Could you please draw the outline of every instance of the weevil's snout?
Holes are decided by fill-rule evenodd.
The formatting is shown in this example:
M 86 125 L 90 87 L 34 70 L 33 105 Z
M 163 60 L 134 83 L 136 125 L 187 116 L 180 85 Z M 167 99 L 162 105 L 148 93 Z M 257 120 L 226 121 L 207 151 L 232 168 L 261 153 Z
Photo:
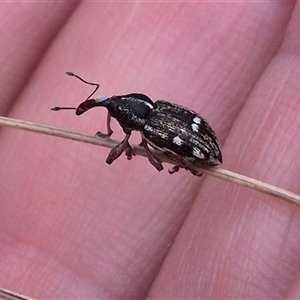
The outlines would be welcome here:
M 76 110 L 76 112 L 75 112 L 77 116 L 78 116 L 84 113 L 87 109 L 86 109 L 80 105 L 79 105 Z
M 96 106 L 97 106 L 97 101 L 96 103 L 95 99 L 89 99 L 83 102 L 77 107 L 76 111 L 76 115 L 80 115 L 82 114 L 88 110 Z
M 90 99 L 86 100 L 79 105 L 76 110 L 76 115 L 80 115 L 87 111 L 88 110 L 94 107 L 101 106 L 105 106 L 103 101 L 108 99 L 108 97 L 103 95 L 104 96 L 99 96 L 94 99 Z

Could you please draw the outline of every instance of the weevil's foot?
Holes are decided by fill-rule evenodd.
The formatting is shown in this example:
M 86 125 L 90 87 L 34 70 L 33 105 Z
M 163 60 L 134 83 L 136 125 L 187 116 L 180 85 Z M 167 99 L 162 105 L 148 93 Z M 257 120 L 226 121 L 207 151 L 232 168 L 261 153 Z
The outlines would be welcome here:
M 95 134 L 95 135 L 102 138 L 109 138 L 112 134 L 114 132 L 110 132 L 106 134 L 99 131 Z
M 150 163 L 159 171 L 162 171 L 164 168 L 162 164 L 158 161 L 151 161 L 149 158 Z
M 179 171 L 180 167 L 179 166 L 175 166 L 170 170 L 168 170 L 169 174 L 173 174 Z
M 178 166 L 174 166 L 171 170 L 168 170 L 169 174 L 173 174 L 179 171 L 180 168 L 183 168 L 189 171 L 195 176 L 201 177 L 202 175 L 202 173 L 194 169 L 188 168 L 190 167 L 182 166 L 176 165 Z
M 125 154 L 128 160 L 131 160 L 133 156 L 135 156 L 134 150 L 133 149 L 129 144 L 129 142 L 125 150 Z
M 149 161 L 158 171 L 162 171 L 164 168 L 162 164 L 159 159 L 155 157 L 149 149 L 148 147 L 145 147 L 146 152 L 147 156 L 147 157 Z
M 194 175 L 200 177 L 204 174 L 196 170 L 192 169 L 188 169 L 190 168 L 187 169 Z

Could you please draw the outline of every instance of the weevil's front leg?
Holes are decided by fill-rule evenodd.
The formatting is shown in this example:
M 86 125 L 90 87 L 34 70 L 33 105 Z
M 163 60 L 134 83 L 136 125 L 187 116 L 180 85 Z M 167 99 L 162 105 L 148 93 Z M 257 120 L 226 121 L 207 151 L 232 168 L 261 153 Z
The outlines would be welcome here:
M 142 143 L 141 141 L 140 145 L 143 146 L 147 155 L 147 157 L 150 163 L 159 171 L 163 170 L 163 167 L 161 163 L 153 154 L 149 148 L 147 143 L 145 139 L 143 137 L 142 139 Z
M 105 134 L 99 131 L 96 134 L 96 135 L 102 138 L 106 138 L 111 136 L 113 132 L 113 130 L 112 130 L 110 125 L 111 117 L 110 113 L 108 111 L 107 115 L 107 119 L 106 123 L 107 127 L 107 134 Z
M 106 160 L 107 165 L 108 164 L 110 164 L 114 161 L 125 151 L 125 155 L 126 153 L 128 159 L 128 157 L 132 157 L 132 147 L 130 145 L 128 141 L 131 135 L 131 132 L 127 133 L 123 141 L 119 144 L 114 147 L 110 152 Z M 130 148 L 131 150 L 129 150 Z

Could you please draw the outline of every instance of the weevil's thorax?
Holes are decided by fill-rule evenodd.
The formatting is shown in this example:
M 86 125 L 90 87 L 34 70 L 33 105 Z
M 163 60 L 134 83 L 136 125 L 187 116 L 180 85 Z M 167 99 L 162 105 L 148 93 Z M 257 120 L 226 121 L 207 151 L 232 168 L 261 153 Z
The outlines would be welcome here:
M 112 117 L 116 119 L 125 132 L 133 130 L 141 130 L 146 123 L 149 114 L 154 108 L 154 104 L 150 98 L 142 94 L 127 94 L 129 95 L 117 96 L 113 96 L 102 101 L 101 104 L 107 108 Z

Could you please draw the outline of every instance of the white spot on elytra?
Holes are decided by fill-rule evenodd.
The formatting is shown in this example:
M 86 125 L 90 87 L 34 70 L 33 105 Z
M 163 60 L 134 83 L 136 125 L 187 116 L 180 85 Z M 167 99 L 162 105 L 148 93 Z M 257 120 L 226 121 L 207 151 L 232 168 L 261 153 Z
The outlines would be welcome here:
M 197 124 L 201 124 L 201 118 L 200 118 L 197 116 L 193 118 L 193 122 Z
M 176 135 L 173 139 L 173 143 L 179 146 L 181 146 L 183 144 L 183 140 L 177 136 Z
M 195 132 L 198 132 L 199 131 L 199 127 L 198 124 L 194 123 L 192 123 L 191 128 L 192 126 L 192 130 Z
M 193 151 L 192 152 L 194 156 L 200 158 L 200 159 L 204 159 L 205 158 L 204 154 L 200 151 L 201 150 L 195 147 L 193 147 Z

